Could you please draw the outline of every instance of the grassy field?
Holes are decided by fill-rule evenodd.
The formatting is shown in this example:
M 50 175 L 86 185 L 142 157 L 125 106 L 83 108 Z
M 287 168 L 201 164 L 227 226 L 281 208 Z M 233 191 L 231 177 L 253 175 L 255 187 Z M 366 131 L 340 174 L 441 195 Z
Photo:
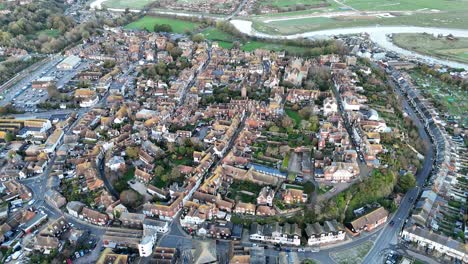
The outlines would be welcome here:
M 397 0 L 399 1 L 391 0 L 344 0 L 343 3 L 361 11 L 414 11 L 424 9 L 434 9 L 446 11 L 459 10 L 461 6 L 468 5 L 468 0 Z
M 171 25 L 173 32 L 180 33 L 185 33 L 187 30 L 192 32 L 201 25 L 198 23 L 177 19 L 164 17 L 144 16 L 144 17 L 125 26 L 125 29 L 137 29 L 153 31 L 154 25 L 157 24 L 167 24 Z M 264 49 L 276 51 L 280 51 L 285 50 L 289 52 L 299 53 L 304 53 L 310 49 L 304 47 L 294 46 L 258 41 L 248 41 L 241 44 L 241 49 L 245 51 L 253 51 L 257 49 Z M 237 39 L 233 36 L 218 29 L 213 27 L 209 27 L 199 32 L 204 35 L 206 39 L 218 42 L 219 46 L 228 49 L 232 48 L 234 43 Z
M 465 12 L 468 12 L 468 6 L 462 6 L 459 11 L 426 13 L 399 14 L 392 17 L 364 16 L 345 16 L 332 18 L 320 17 L 313 17 L 305 18 L 301 17 L 297 19 L 276 21 L 268 21 L 267 18 L 252 18 L 254 28 L 261 32 L 272 34 L 281 34 L 285 35 L 317 30 L 351 27 L 368 26 L 401 26 L 408 25 L 419 26 L 438 27 L 468 29 L 468 17 Z
M 289 52 L 301 53 L 305 52 L 308 48 L 301 47 L 284 45 L 259 41 L 248 41 L 242 45 L 241 49 L 245 51 L 252 51 L 258 49 L 265 49 L 275 51 L 280 51 L 285 50 Z
M 404 34 L 393 34 L 393 42 L 397 45 L 405 49 L 411 50 L 420 53 L 447 59 L 468 63 L 468 38 L 459 38 L 455 40 L 449 40 L 445 38 L 438 38 L 432 35 L 426 34 L 413 34 L 408 33 Z
M 371 241 L 367 241 L 359 245 L 339 252 L 334 252 L 330 254 L 331 258 L 337 263 L 340 264 L 354 264 L 362 263 L 363 260 L 366 255 L 370 250 L 372 248 L 373 242 Z
M 259 3 L 263 6 L 282 7 L 287 7 L 299 5 L 312 5 L 314 6 L 326 3 L 328 1 L 324 0 L 274 0 L 266 1 L 264 0 Z
M 201 24 L 188 21 L 181 20 L 163 17 L 148 16 L 144 16 L 144 17 L 140 19 L 125 26 L 125 29 L 146 29 L 152 32 L 155 24 L 169 24 L 172 28 L 173 32 L 178 33 L 185 33 L 188 29 L 188 31 L 192 31 Z
M 295 123 L 295 127 L 297 128 L 300 124 L 302 120 L 302 119 L 298 112 L 291 109 L 285 109 L 286 114 L 292 119 L 293 119 Z
M 35 34 L 39 35 L 44 34 L 50 37 L 56 38 L 57 37 L 60 35 L 60 31 L 56 29 L 48 29 L 50 30 L 45 30 L 39 31 Z
M 153 2 L 155 2 L 155 0 L 108 0 L 103 3 L 102 2 L 102 6 L 109 8 L 126 9 L 124 8 L 137 9 L 141 9 L 145 7 L 147 5 Z
M 207 39 L 218 42 L 218 45 L 223 48 L 229 49 L 233 47 L 234 38 L 230 35 L 218 29 L 214 28 L 208 28 L 201 32 L 205 37 Z

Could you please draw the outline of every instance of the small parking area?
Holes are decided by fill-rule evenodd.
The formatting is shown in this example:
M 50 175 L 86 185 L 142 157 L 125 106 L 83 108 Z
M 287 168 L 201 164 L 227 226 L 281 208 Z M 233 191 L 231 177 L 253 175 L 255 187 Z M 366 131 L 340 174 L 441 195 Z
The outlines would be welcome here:
M 148 194 L 146 186 L 142 183 L 135 180 L 130 180 L 132 181 L 128 181 L 128 183 L 131 188 L 145 197 L 145 202 L 151 200 L 152 198 L 153 197 L 149 194 Z

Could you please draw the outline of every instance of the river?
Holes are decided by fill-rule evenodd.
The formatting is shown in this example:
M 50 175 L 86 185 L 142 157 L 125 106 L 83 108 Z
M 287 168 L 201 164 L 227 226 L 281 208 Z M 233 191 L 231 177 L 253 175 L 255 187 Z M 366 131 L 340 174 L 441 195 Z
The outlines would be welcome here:
M 451 34 L 457 37 L 468 37 L 468 30 L 444 28 L 423 27 L 409 26 L 387 26 L 365 27 L 358 27 L 334 29 L 314 31 L 297 34 L 287 35 L 272 35 L 256 31 L 252 26 L 252 22 L 245 20 L 231 20 L 231 23 L 241 32 L 250 36 L 255 36 L 265 38 L 284 39 L 307 38 L 317 39 L 329 37 L 336 35 L 356 34 L 365 33 L 369 34 L 371 40 L 383 48 L 389 51 L 393 51 L 402 55 L 422 60 L 428 63 L 434 63 L 444 65 L 455 68 L 461 68 L 468 69 L 468 64 L 433 57 L 403 49 L 395 45 L 387 36 L 388 34 L 399 33 L 424 33 L 424 32 L 437 35 L 440 34 L 446 35 Z

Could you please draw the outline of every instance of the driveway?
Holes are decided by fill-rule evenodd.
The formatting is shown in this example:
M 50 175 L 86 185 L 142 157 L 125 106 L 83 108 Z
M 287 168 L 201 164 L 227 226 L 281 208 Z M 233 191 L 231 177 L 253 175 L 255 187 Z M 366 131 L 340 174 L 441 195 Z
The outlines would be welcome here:
M 137 181 L 133 181 L 136 183 L 131 183 L 131 181 L 128 181 L 129 185 L 131 188 L 145 197 L 145 202 L 150 201 L 152 198 L 153 197 L 149 194 L 148 194 L 146 186 L 142 183 Z
M 297 173 L 301 173 L 301 168 L 302 154 L 297 153 L 293 151 L 291 154 L 288 166 L 288 171 L 291 172 Z

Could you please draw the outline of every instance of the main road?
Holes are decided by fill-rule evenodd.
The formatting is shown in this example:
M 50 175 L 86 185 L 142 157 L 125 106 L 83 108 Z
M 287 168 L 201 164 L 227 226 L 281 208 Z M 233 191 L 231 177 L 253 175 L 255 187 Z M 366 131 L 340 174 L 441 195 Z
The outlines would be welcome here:
M 434 151 L 429 136 L 424 128 L 424 126 L 413 109 L 410 106 L 404 95 L 400 91 L 398 86 L 391 81 L 389 83 L 402 100 L 403 107 L 405 111 L 417 126 L 420 137 L 423 141 L 429 143 L 425 154 L 425 158 L 422 169 L 420 169 L 416 175 L 417 186 L 408 191 L 402 200 L 398 209 L 393 216 L 391 220 L 395 223 L 393 226 L 387 224 L 380 234 L 373 247 L 364 260 L 364 263 L 373 263 L 381 257 L 381 252 L 386 249 L 397 244 L 398 242 L 398 235 L 405 222 L 405 219 L 408 217 L 416 199 L 431 171 L 434 160 Z

